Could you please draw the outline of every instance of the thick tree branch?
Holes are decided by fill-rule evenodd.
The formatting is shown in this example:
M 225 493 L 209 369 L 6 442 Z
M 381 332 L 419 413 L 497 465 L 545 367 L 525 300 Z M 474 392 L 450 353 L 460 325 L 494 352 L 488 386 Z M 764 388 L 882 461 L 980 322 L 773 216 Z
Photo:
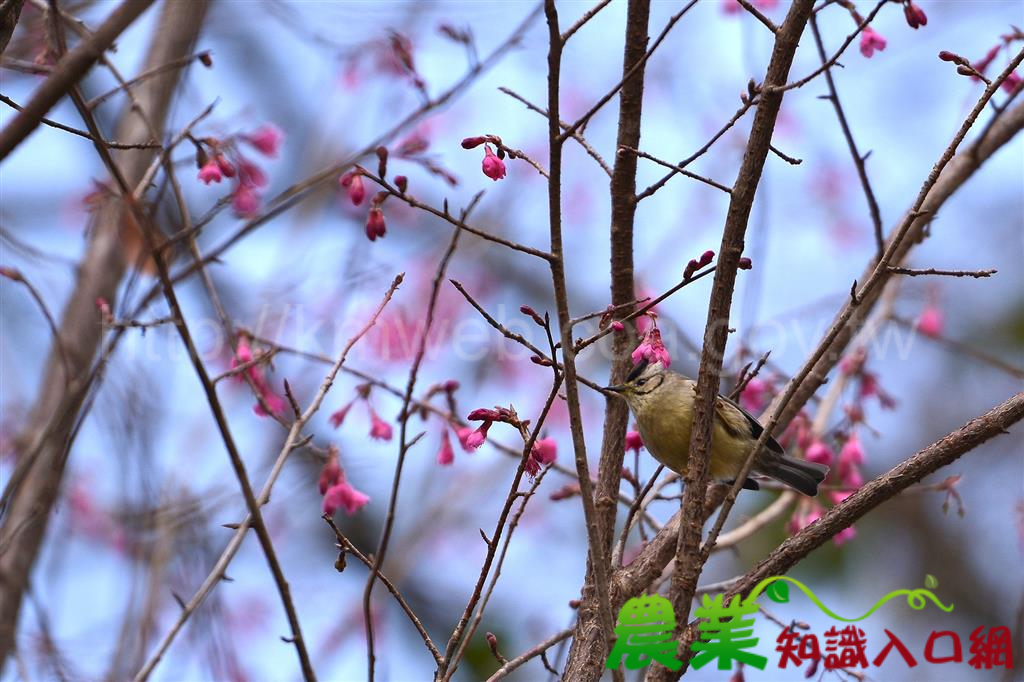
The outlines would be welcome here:
M 720 375 L 727 341 L 730 311 L 738 264 L 744 247 L 744 238 L 757 187 L 769 150 L 776 120 L 782 103 L 782 91 L 773 88 L 786 82 L 799 41 L 813 8 L 813 0 L 795 0 L 776 34 L 775 46 L 766 74 L 761 101 L 756 112 L 742 165 L 732 191 L 711 295 L 698 377 L 694 421 L 680 514 L 682 518 L 676 550 L 676 570 L 673 576 L 671 596 L 680 623 L 688 620 L 692 601 L 704 563 L 699 550 L 703 523 L 701 515 L 709 473 L 708 462 L 714 413 L 714 402 L 720 390 Z M 744 477 L 740 474 L 736 481 L 741 485 Z M 659 667 L 656 672 L 667 673 L 667 669 Z
M 18 468 L 6 490 L 0 530 L 0 546 L 8 548 L 0 554 L 0 641 L 0 667 L 13 649 L 22 596 L 46 530 L 47 523 L 58 494 L 70 443 L 102 330 L 94 302 L 101 297 L 113 304 L 124 270 L 125 233 L 135 228 L 119 200 L 107 199 L 94 214 L 88 246 L 61 319 L 60 332 L 71 369 L 71 386 L 64 386 L 58 350 L 52 349 L 41 392 L 15 445 L 19 454 Z M 147 70 L 189 53 L 202 23 L 204 4 L 195 3 L 188 9 L 177 3 L 168 3 L 163 10 L 142 70 Z M 156 125 L 163 127 L 181 71 L 175 71 L 149 80 L 140 85 L 136 95 Z M 121 151 L 116 158 L 128 181 L 138 183 L 156 154 L 155 150 Z M 115 138 L 129 144 L 149 140 L 148 129 L 132 109 L 126 108 L 117 127 Z M 107 36 L 95 41 L 87 38 L 60 63 L 68 65 L 83 45 L 109 44 L 120 31 L 111 33 L 112 16 L 107 23 Z M 149 2 L 130 3 L 137 15 Z M 48 106 L 37 115 L 26 116 L 37 121 Z M 67 80 L 61 95 L 76 79 Z
M 595 589 L 597 576 L 610 568 L 617 508 L 616 499 L 619 488 L 624 451 L 624 441 L 628 420 L 628 409 L 623 401 L 613 396 L 606 399 L 605 414 L 595 504 L 599 554 L 592 544 L 573 643 L 564 672 L 567 679 L 595 679 L 600 678 L 611 632 L 603 632 L 598 616 L 603 605 L 596 600 L 609 597 L 607 591 Z M 624 308 L 636 298 L 634 278 L 633 245 L 637 159 L 635 154 L 618 152 L 616 156 L 610 187 L 611 201 L 610 246 L 611 305 Z M 650 0 L 632 0 L 628 3 L 619 108 L 617 148 L 639 148 L 642 110 L 650 8 Z M 628 332 L 614 335 L 612 344 L 613 360 L 610 383 L 621 383 L 630 368 L 630 352 L 636 341 L 633 325 L 629 325 Z M 571 341 L 571 324 L 563 339 L 563 350 Z
M 125 0 L 89 38 L 82 41 L 65 56 L 50 75 L 39 87 L 23 108 L 0 133 L 0 160 L 2 160 L 40 124 L 43 117 L 57 101 L 66 94 L 73 85 L 78 82 L 123 31 L 152 4 L 154 0 Z

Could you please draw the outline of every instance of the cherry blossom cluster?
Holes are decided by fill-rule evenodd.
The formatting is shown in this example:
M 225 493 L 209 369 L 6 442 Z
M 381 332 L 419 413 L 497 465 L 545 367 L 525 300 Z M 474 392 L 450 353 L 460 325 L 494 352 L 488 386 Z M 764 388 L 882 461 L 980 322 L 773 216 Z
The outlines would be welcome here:
M 859 48 L 862 55 L 867 58 L 871 58 L 877 51 L 884 51 L 887 45 L 887 40 L 870 26 L 865 26 L 860 34 Z M 915 30 L 928 24 L 928 18 L 925 12 L 920 7 L 910 0 L 899 0 L 903 7 L 904 17 L 908 25 Z M 858 26 L 864 23 L 864 19 L 856 10 L 852 2 L 845 0 L 840 2 L 849 12 L 853 20 Z
M 668 368 L 671 364 L 671 358 L 662 340 L 660 331 L 657 326 L 656 316 L 649 310 L 647 316 L 651 319 L 652 325 L 645 333 L 640 343 L 631 355 L 633 363 L 638 364 L 645 359 L 652 363 L 661 363 L 663 367 Z
M 721 7 L 723 12 L 727 15 L 737 15 L 745 10 L 737 0 L 725 0 Z M 750 4 L 754 7 L 762 11 L 770 11 L 775 9 L 778 5 L 778 0 L 751 0 Z
M 344 472 L 339 463 L 339 454 L 336 446 L 331 445 L 329 449 L 328 458 L 321 471 L 318 483 L 319 493 L 323 496 L 322 507 L 324 514 L 333 515 L 338 509 L 344 509 L 347 515 L 351 515 L 367 504 L 370 500 L 368 496 L 357 490 L 348 482 Z
M 224 178 L 233 179 L 235 184 L 232 194 L 232 207 L 238 217 L 250 217 L 258 213 L 261 203 L 261 193 L 268 183 L 268 178 L 262 169 L 241 151 L 243 143 L 265 157 L 274 158 L 278 155 L 283 139 L 283 133 L 274 125 L 266 124 L 250 133 L 242 133 L 223 138 L 207 137 L 193 140 L 196 146 L 196 164 L 199 169 L 198 179 L 205 184 L 220 183 Z
M 480 421 L 481 425 L 476 430 L 470 430 L 464 439 L 460 436 L 460 441 L 466 450 L 476 449 L 486 441 L 488 431 L 495 422 L 500 422 L 509 424 L 524 434 L 527 423 L 520 420 L 513 409 L 497 406 L 493 409 L 481 408 L 473 410 L 467 417 L 467 421 Z M 555 440 L 550 438 L 537 438 L 534 442 L 529 455 L 524 465 L 525 472 L 532 476 L 536 476 L 542 468 L 555 462 L 557 458 L 557 444 Z
M 365 225 L 365 234 L 370 241 L 375 241 L 378 237 L 383 238 L 386 234 L 386 224 L 382 207 L 385 201 L 391 196 L 390 192 L 381 190 L 374 195 L 371 200 L 370 207 Z M 366 190 L 363 178 L 370 177 L 366 170 L 359 166 L 339 177 L 339 185 L 346 191 L 348 198 L 354 206 L 360 206 L 366 197 Z M 387 164 L 389 153 L 385 147 L 379 147 L 376 151 L 378 159 L 378 176 L 383 179 L 387 173 Z M 394 177 L 394 185 L 402 196 L 406 193 L 408 186 L 408 178 L 402 174 Z
M 370 399 L 373 384 L 365 383 L 356 387 L 356 395 L 349 401 L 330 415 L 329 421 L 333 428 L 338 429 L 345 421 L 353 406 L 358 402 L 365 404 L 370 421 L 369 437 L 375 440 L 390 441 L 393 436 L 393 427 L 379 416 L 374 408 Z
M 461 145 L 464 149 L 472 149 L 484 145 L 484 156 L 481 167 L 483 174 L 494 181 L 502 179 L 506 176 L 506 167 L 504 161 L 506 154 L 506 148 L 502 145 L 501 138 L 495 135 L 484 135 L 480 136 L 468 137 L 462 140 Z M 491 149 L 492 144 L 496 147 L 497 152 Z
M 233 378 L 240 383 L 245 383 L 247 376 L 259 398 L 252 408 L 258 416 L 282 415 L 285 410 L 285 401 L 273 391 L 260 366 L 260 362 L 257 355 L 253 353 L 248 334 L 242 331 L 239 335 L 235 354 L 231 361 L 230 368 L 234 370 L 245 365 L 245 369 L 235 374 Z
M 364 70 L 364 63 L 369 61 L 369 68 L 376 74 L 381 74 L 405 80 L 423 94 L 426 95 L 426 83 L 415 66 L 414 47 L 410 38 L 404 34 L 391 30 L 386 38 L 377 38 L 356 47 L 346 59 L 342 78 L 345 85 L 349 87 L 357 87 L 360 80 L 360 72 Z
M 1001 36 L 1000 41 L 995 45 L 979 60 L 972 62 L 958 54 L 945 50 L 939 52 L 939 58 L 944 61 L 953 63 L 957 65 L 957 72 L 962 75 L 970 76 L 974 80 L 979 81 L 983 79 L 986 72 L 1004 48 L 1008 50 L 1013 43 L 1024 39 L 1024 33 L 1018 28 L 1011 33 Z M 1008 93 L 1013 93 L 1024 79 L 1014 70 L 1003 82 L 1001 88 Z

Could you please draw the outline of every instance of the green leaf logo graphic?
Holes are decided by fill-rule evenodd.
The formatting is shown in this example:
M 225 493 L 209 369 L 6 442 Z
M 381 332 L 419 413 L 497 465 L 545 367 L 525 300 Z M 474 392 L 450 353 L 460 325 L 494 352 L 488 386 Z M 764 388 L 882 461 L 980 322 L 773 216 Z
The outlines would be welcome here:
M 787 582 L 780 580 L 768 584 L 766 591 L 767 596 L 773 601 L 779 603 L 785 603 L 789 602 L 789 586 Z
M 926 588 L 930 590 L 935 589 L 938 585 L 938 580 L 933 576 L 927 573 L 925 583 Z

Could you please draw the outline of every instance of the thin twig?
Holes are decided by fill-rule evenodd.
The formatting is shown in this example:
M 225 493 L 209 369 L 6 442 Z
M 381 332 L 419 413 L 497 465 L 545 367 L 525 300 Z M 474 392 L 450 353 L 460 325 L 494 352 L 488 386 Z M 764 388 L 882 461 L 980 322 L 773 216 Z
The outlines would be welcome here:
M 599 3 L 586 12 L 571 26 L 562 34 L 560 39 L 563 44 L 567 42 L 572 35 L 588 22 L 611 2 L 611 0 L 601 0 Z
M 377 575 L 381 582 L 392 593 L 399 605 L 417 630 L 434 659 L 439 665 L 443 660 L 441 653 L 432 640 L 420 620 L 404 598 L 395 584 L 378 569 L 374 569 L 374 562 L 364 554 L 343 534 L 329 515 L 325 514 L 322 517 L 329 526 L 333 530 L 342 550 L 352 554 L 362 563 L 372 571 L 376 570 Z
M 653 161 L 662 166 L 673 170 L 678 173 L 709 185 L 728 194 L 732 191 L 729 187 L 703 176 L 689 171 L 681 166 L 670 163 L 643 151 L 623 146 L 619 150 L 632 153 L 643 158 Z
M 876 247 L 876 257 L 880 259 L 884 251 L 883 223 L 878 203 L 875 196 L 866 171 L 866 163 L 867 155 L 862 155 L 858 149 L 844 111 L 840 102 L 838 91 L 831 73 L 831 68 L 826 68 L 824 74 L 830 94 L 827 98 L 831 101 L 855 165 L 868 206 L 873 228 Z M 817 23 L 816 18 L 812 16 L 810 23 L 819 55 L 823 65 L 827 64 L 827 58 L 823 41 Z
M 75 135 L 93 141 L 92 136 L 86 131 L 63 124 L 45 117 L 40 117 L 40 123 Z M 103 140 L 103 144 L 113 149 L 154 149 L 161 148 L 160 144 L 156 142 L 132 144 Z M 22 107 L 7 96 L 0 94 L 0 102 L 5 104 L 18 111 L 22 111 Z
M 375 674 L 375 665 L 373 619 L 371 609 L 372 593 L 378 573 L 385 560 L 395 520 L 400 484 L 406 457 L 412 445 L 408 439 L 408 424 L 410 416 L 410 407 L 419 370 L 425 354 L 429 336 L 433 323 L 441 286 L 449 263 L 455 251 L 462 231 L 457 228 L 453 232 L 448 245 L 439 262 L 432 282 L 425 315 L 425 319 L 417 350 L 410 368 L 402 405 L 400 423 L 399 448 L 386 515 L 377 548 L 373 556 L 373 566 L 365 586 L 363 596 L 363 610 L 367 647 L 368 681 L 373 682 Z M 473 201 L 461 212 L 459 222 L 463 224 L 475 207 L 482 194 L 477 194 Z
M 977 270 L 973 271 L 959 270 L 944 270 L 932 268 L 922 269 L 915 269 L 903 267 L 891 266 L 887 268 L 889 273 L 910 276 L 943 276 L 960 277 L 987 278 L 999 271 L 995 269 Z
M 613 172 L 598 152 L 594 149 L 580 132 L 577 131 L 572 134 L 572 138 L 577 141 L 580 145 L 598 164 L 610 178 Z M 546 118 L 548 115 L 546 110 L 532 103 L 519 94 L 506 87 L 500 86 L 498 90 L 522 103 L 530 110 L 540 114 Z M 569 124 L 563 121 L 559 121 L 560 127 L 564 130 L 569 129 Z

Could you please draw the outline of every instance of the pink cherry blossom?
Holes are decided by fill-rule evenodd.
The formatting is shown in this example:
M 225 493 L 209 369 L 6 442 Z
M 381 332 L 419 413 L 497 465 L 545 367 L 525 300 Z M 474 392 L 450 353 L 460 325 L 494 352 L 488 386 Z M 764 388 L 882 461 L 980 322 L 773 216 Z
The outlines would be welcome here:
M 344 509 L 347 515 L 352 515 L 371 500 L 367 495 L 357 490 L 347 482 L 342 474 L 338 483 L 327 490 L 323 499 L 323 512 L 332 515 L 339 509 Z
M 330 424 L 336 429 L 343 423 L 348 413 L 354 404 L 355 402 L 355 398 L 330 415 L 329 420 Z
M 843 529 L 833 537 L 833 541 L 836 546 L 840 546 L 846 542 L 854 538 L 856 534 L 856 529 L 852 526 Z
M 321 495 L 325 494 L 329 488 L 335 485 L 340 481 L 342 474 L 338 459 L 338 452 L 336 447 L 331 446 L 327 461 L 321 471 L 318 483 L 318 489 Z
M 858 466 L 864 463 L 865 454 L 857 433 L 854 430 L 849 436 L 840 451 L 839 458 L 840 473 L 848 468 Z
M 625 437 L 625 449 L 637 452 L 644 446 L 641 435 L 638 431 L 628 431 Z
M 365 229 L 366 234 L 370 241 L 374 241 L 379 237 L 384 237 L 386 233 L 386 226 L 382 210 L 378 206 L 370 209 Z
M 221 171 L 224 177 L 231 178 L 235 177 L 236 173 L 236 168 L 227 157 L 220 153 L 215 155 L 213 160 Z
M 267 412 L 262 403 L 258 402 L 253 406 L 253 412 L 259 416 L 264 416 L 279 415 L 285 412 L 286 407 L 285 400 L 272 391 L 268 384 L 263 383 L 258 386 L 260 396 L 271 412 Z
M 819 519 L 823 512 L 823 508 L 815 501 L 801 503 L 787 525 L 787 530 L 792 534 L 796 533 L 810 525 Z
M 634 364 L 639 364 L 641 360 L 646 359 L 652 363 L 660 363 L 666 368 L 670 367 L 671 361 L 670 356 L 662 341 L 659 329 L 655 327 L 648 331 L 640 345 L 633 351 L 631 356 Z
M 770 391 L 770 385 L 765 381 L 755 377 L 748 382 L 741 393 L 739 399 L 741 406 L 749 411 L 754 412 L 762 410 L 764 406 L 766 397 Z
M 365 197 L 366 192 L 361 173 L 357 171 L 352 171 L 343 175 L 339 179 L 339 183 L 342 187 L 347 189 L 349 200 L 356 206 L 360 206 Z
M 377 440 L 391 441 L 393 434 L 393 430 L 392 426 L 380 418 L 371 406 L 370 410 L 371 424 L 370 437 Z
M 454 461 L 454 453 L 450 439 L 450 437 L 447 427 L 443 432 L 441 440 L 441 445 L 437 457 L 437 462 L 439 465 L 446 466 L 451 465 Z
M 238 166 L 239 180 L 241 184 L 250 186 L 254 188 L 262 188 L 268 186 L 268 178 L 261 168 L 251 161 L 243 157 L 239 156 L 237 160 Z
M 468 440 L 475 431 L 472 427 L 457 427 L 455 430 L 457 438 L 463 450 L 468 453 L 476 449 L 468 444 Z
M 831 449 L 826 444 L 819 440 L 815 440 L 806 450 L 806 459 L 809 461 L 827 465 L 831 465 L 835 455 Z
M 1003 82 L 1001 86 L 1004 91 L 1008 93 L 1012 93 L 1022 81 L 1022 77 L 1015 72 L 1011 72 Z
M 258 212 L 260 205 L 260 199 L 258 194 L 252 186 L 241 183 L 235 189 L 232 199 L 232 206 L 237 216 L 245 218 L 252 217 Z
M 485 154 L 482 164 L 482 170 L 485 176 L 489 177 L 494 181 L 504 178 L 506 174 L 506 170 L 504 162 L 496 156 L 488 144 L 484 146 Z
M 870 58 L 874 55 L 875 51 L 883 51 L 886 47 L 887 43 L 886 39 L 869 26 L 864 28 L 861 34 L 860 43 L 860 51 L 864 57 Z
M 213 161 L 209 161 L 199 170 L 198 179 L 205 184 L 209 185 L 211 182 L 216 183 L 220 183 L 223 177 L 223 174 L 219 165 Z
M 531 459 L 535 460 L 542 465 L 547 465 L 553 463 L 557 457 L 557 444 L 555 440 L 550 438 L 543 438 L 535 441 L 531 453 Z
M 477 429 L 468 434 L 463 442 L 463 447 L 468 450 L 476 450 L 486 441 L 487 433 L 493 422 L 489 421 L 485 421 Z
M 263 154 L 269 157 L 276 157 L 283 139 L 283 134 L 281 130 L 272 124 L 267 123 L 262 126 L 252 133 L 242 137 L 256 149 Z

